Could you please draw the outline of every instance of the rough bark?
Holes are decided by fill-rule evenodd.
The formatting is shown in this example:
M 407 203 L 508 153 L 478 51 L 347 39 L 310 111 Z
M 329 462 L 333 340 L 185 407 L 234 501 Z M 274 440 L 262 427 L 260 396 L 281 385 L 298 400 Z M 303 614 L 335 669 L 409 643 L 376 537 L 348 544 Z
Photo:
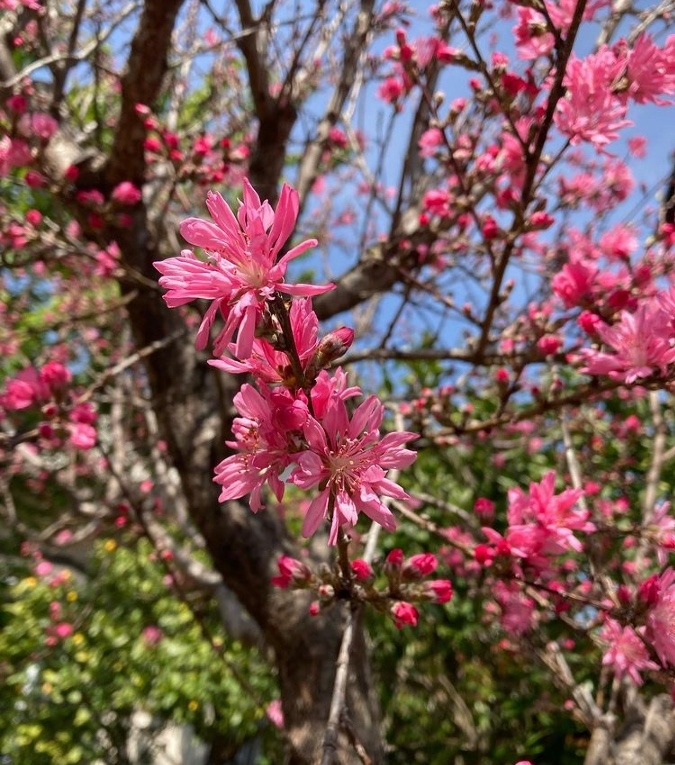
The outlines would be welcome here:
M 615 715 L 604 715 L 593 732 L 583 765 L 662 765 L 666 763 L 675 743 L 675 713 L 671 698 L 665 694 L 658 695 L 646 703 L 637 693 L 633 693 L 627 704 L 620 722 Z

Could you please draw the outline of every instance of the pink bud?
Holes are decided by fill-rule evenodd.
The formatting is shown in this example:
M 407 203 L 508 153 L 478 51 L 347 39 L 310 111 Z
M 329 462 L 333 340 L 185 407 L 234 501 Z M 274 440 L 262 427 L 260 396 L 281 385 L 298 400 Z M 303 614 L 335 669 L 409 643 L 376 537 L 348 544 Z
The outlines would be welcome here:
M 134 184 L 129 181 L 123 181 L 116 186 L 113 190 L 111 196 L 112 199 L 120 204 L 129 205 L 137 204 L 141 200 L 142 196 L 141 192 Z
M 438 563 L 436 556 L 431 553 L 421 553 L 412 556 L 406 560 L 403 566 L 403 576 L 407 578 L 411 578 L 415 579 L 427 576 L 436 570 Z
M 374 571 L 368 562 L 362 559 L 358 559 L 351 561 L 351 567 L 355 577 L 359 581 L 365 581 L 374 577 Z
M 427 597 L 435 603 L 441 604 L 449 602 L 452 598 L 453 592 L 452 583 L 448 580 L 431 580 L 422 584 L 425 596 Z
M 392 605 L 390 612 L 394 620 L 394 623 L 397 629 L 401 629 L 405 626 L 417 626 L 419 615 L 419 613 L 415 606 L 405 601 L 398 601 Z
M 277 560 L 277 565 L 280 572 L 278 576 L 272 577 L 271 581 L 273 585 L 282 589 L 286 589 L 293 585 L 296 587 L 303 587 L 307 585 L 313 576 L 311 570 L 302 562 L 289 556 L 283 555 Z
M 495 503 L 489 499 L 484 497 L 478 497 L 474 503 L 473 510 L 480 518 L 489 518 L 494 515 Z
M 38 188 L 46 186 L 47 182 L 46 178 L 40 173 L 33 170 L 29 170 L 26 174 L 24 179 L 27 185 L 31 188 Z
M 322 369 L 326 368 L 334 361 L 341 357 L 349 349 L 354 339 L 355 334 L 353 329 L 346 327 L 341 327 L 326 334 L 319 343 L 313 356 L 308 365 L 308 373 L 310 377 L 314 376 Z
M 386 563 L 391 566 L 398 567 L 402 566 L 404 558 L 403 550 L 399 548 L 395 548 L 389 552 L 386 558 Z
M 638 589 L 638 600 L 649 607 L 655 606 L 659 599 L 660 587 L 659 577 L 657 575 L 653 575 L 641 583 Z

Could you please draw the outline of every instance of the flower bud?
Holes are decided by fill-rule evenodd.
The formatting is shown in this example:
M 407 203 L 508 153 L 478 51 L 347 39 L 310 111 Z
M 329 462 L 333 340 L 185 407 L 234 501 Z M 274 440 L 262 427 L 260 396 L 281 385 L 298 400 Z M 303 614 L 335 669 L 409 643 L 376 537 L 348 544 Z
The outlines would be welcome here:
M 309 583 L 313 576 L 311 570 L 302 562 L 289 556 L 283 555 L 277 560 L 277 564 L 280 574 L 271 578 L 272 585 L 282 589 L 286 589 L 293 585 L 297 588 L 306 587 Z
M 394 623 L 397 629 L 401 629 L 405 626 L 417 626 L 419 615 L 419 613 L 415 606 L 405 601 L 398 601 L 392 605 L 390 612 L 394 620 Z
M 424 597 L 427 598 L 433 602 L 439 604 L 447 603 L 451 600 L 453 593 L 452 583 L 448 580 L 433 580 L 422 583 Z
M 406 560 L 403 566 L 402 572 L 405 579 L 418 579 L 433 573 L 436 570 L 438 563 L 436 556 L 431 553 L 421 553 L 412 556 Z
M 363 559 L 358 559 L 351 561 L 351 566 L 355 579 L 360 582 L 368 581 L 374 577 L 374 571 L 368 562 Z
M 309 377 L 313 377 L 322 369 L 326 368 L 334 361 L 341 357 L 348 350 L 352 343 L 355 335 L 354 330 L 348 327 L 340 327 L 326 334 L 319 343 L 308 365 L 307 371 Z

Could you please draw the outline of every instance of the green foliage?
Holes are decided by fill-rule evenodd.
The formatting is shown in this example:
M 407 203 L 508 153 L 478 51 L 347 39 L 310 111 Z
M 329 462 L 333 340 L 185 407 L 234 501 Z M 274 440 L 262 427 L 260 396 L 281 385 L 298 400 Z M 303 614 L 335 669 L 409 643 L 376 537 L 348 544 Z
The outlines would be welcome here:
M 228 638 L 219 628 L 216 615 L 206 612 L 202 617 L 218 651 L 206 640 L 191 607 L 177 599 L 163 582 L 165 573 L 146 542 L 121 548 L 111 539 L 96 543 L 91 576 L 85 577 L 66 568 L 45 577 L 30 576 L 3 582 L 0 643 L 0 674 L 5 689 L 0 707 L 0 751 L 12 758 L 12 765 L 43 765 L 62 763 L 121 762 L 131 733 L 133 713 L 146 712 L 151 718 L 151 735 L 170 723 L 190 725 L 205 743 L 217 738 L 221 749 L 225 743 L 233 753 L 248 740 L 263 735 L 273 751 L 278 747 L 263 710 L 275 694 L 273 677 L 257 652 Z M 71 634 L 56 635 L 57 625 L 70 625 Z

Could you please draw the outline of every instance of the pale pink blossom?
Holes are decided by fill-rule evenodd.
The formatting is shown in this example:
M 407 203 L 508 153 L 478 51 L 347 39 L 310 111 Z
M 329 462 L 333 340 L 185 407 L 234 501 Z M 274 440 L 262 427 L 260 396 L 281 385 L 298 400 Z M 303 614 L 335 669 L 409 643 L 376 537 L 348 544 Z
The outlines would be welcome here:
M 199 298 L 212 300 L 198 331 L 197 344 L 200 349 L 206 346 L 210 329 L 219 310 L 226 323 L 216 339 L 214 353 L 219 356 L 237 331 L 235 355 L 242 360 L 251 355 L 256 328 L 268 302 L 279 292 L 299 296 L 317 295 L 332 289 L 334 285 L 316 286 L 305 284 L 289 285 L 284 280 L 288 263 L 318 243 L 313 239 L 304 241 L 279 258 L 282 248 L 294 229 L 299 209 L 298 193 L 284 183 L 275 212 L 266 201 L 262 202 L 248 180 L 244 179 L 243 198 L 236 216 L 219 193 L 209 192 L 206 203 L 214 222 L 193 218 L 186 219 L 180 226 L 181 234 L 190 244 L 203 248 L 208 254 L 207 262 L 200 261 L 190 250 L 184 250 L 179 257 L 156 262 L 155 266 L 162 275 L 159 284 L 168 290 L 164 298 L 169 307 L 178 307 Z
M 388 530 L 393 530 L 396 525 L 394 517 L 382 500 L 382 495 L 406 501 L 410 496 L 396 483 L 386 478 L 388 469 L 408 467 L 417 455 L 403 446 L 416 435 L 406 432 L 389 433 L 382 438 L 379 432 L 384 413 L 384 407 L 375 396 L 370 396 L 356 410 L 350 420 L 343 400 L 334 398 L 321 423 L 313 416 L 308 416 L 303 429 L 308 448 L 297 456 L 298 467 L 291 476 L 291 481 L 302 488 L 320 487 L 320 492 L 310 504 L 303 525 L 303 536 L 311 536 L 330 512 L 331 527 L 328 544 L 336 544 L 339 527 L 351 528 L 356 524 L 360 511 Z
M 632 627 L 619 624 L 615 619 L 607 618 L 599 637 L 609 645 L 603 656 L 602 664 L 611 668 L 618 679 L 628 675 L 637 685 L 642 685 L 643 681 L 639 672 L 646 670 L 658 670 L 658 665 L 650 659 L 648 650 L 644 642 Z

